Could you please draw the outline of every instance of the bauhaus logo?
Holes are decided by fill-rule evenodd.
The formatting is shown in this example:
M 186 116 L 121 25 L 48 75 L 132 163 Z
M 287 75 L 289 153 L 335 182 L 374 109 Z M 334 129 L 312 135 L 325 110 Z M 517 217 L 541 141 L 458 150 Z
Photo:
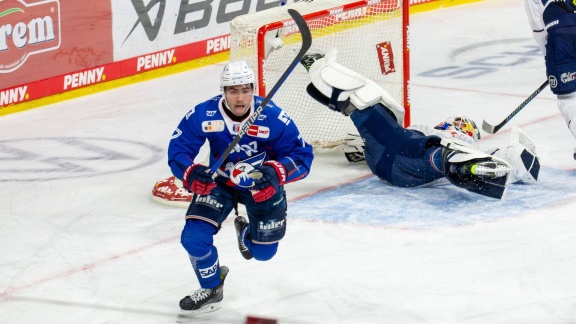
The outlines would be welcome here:
M 151 41 L 155 40 L 160 30 L 160 28 L 164 14 L 166 4 L 164 0 L 155 0 L 149 1 L 147 5 L 144 5 L 144 0 L 132 0 L 132 3 L 137 14 L 138 18 L 129 33 L 125 38 L 124 42 L 128 39 L 137 26 L 141 24 L 149 40 Z M 156 15 L 153 19 L 150 19 L 149 12 L 158 5 Z
M 24 64 L 28 57 L 34 54 L 55 50 L 59 48 L 61 43 L 60 19 L 60 5 L 58 0 L 51 0 L 29 3 L 19 0 L 5 0 L 0 2 L 0 73 L 8 73 L 17 69 Z
M 227 0 L 223 1 L 205 0 L 184 0 L 171 2 L 164 0 L 130 0 L 137 15 L 137 18 L 128 33 L 124 38 L 123 45 L 140 25 L 143 28 L 149 41 L 156 41 L 160 32 L 170 31 L 175 35 L 196 31 L 200 29 L 221 24 L 227 24 L 237 16 L 248 14 L 253 6 L 253 2 L 256 2 L 255 7 L 255 11 L 260 11 L 280 6 L 283 3 L 289 2 L 286 0 L 273 0 L 269 1 L 257 0 Z M 164 18 L 168 21 L 166 26 L 162 26 Z M 179 3 L 176 8 L 175 3 Z

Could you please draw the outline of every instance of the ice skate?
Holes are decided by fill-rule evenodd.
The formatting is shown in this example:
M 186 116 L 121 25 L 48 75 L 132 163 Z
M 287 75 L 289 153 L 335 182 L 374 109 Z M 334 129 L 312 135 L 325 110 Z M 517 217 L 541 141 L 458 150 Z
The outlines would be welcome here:
M 183 298 L 180 302 L 181 314 L 187 315 L 199 313 L 211 312 L 221 308 L 220 303 L 223 298 L 223 289 L 224 281 L 229 271 L 228 267 L 224 266 L 220 266 L 221 273 L 220 277 L 222 282 L 216 287 L 209 289 L 201 288 L 192 292 L 191 294 Z
M 238 247 L 243 257 L 247 260 L 249 260 L 253 258 L 252 254 L 250 252 L 244 243 L 242 238 L 244 237 L 244 232 L 249 229 L 249 224 L 246 219 L 242 216 L 237 216 L 234 222 L 234 224 L 236 231 L 238 242 Z
M 473 175 L 481 177 L 494 178 L 504 177 L 509 173 L 515 170 L 504 164 L 499 163 L 494 161 L 482 161 L 480 162 L 472 162 L 466 163 L 460 166 L 458 172 L 465 175 Z M 452 166 L 456 167 L 456 165 L 450 165 Z

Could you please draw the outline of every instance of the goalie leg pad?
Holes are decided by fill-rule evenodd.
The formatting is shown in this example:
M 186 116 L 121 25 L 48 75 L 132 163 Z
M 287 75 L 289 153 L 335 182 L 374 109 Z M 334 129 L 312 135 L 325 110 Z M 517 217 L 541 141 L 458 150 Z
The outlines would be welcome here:
M 348 106 L 348 102 L 355 108 L 361 110 L 379 103 L 385 106 L 391 113 L 399 124 L 403 126 L 404 118 L 404 108 L 398 103 L 383 89 L 379 85 L 363 76 L 343 66 L 336 62 L 337 51 L 333 48 L 322 58 L 315 61 L 309 69 L 309 73 L 312 83 L 307 89 L 309 94 L 318 101 L 326 105 L 326 98 L 330 98 L 328 106 L 332 109 L 337 108 L 347 116 L 352 111 L 349 107 L 345 113 L 344 109 Z M 316 89 L 309 89 L 312 87 Z
M 338 101 L 333 99 L 338 95 L 339 90 L 335 89 L 334 94 L 332 98 L 327 97 L 322 93 L 311 83 L 306 88 L 308 94 L 314 99 L 320 103 L 327 106 L 328 108 L 337 112 L 342 112 L 345 116 L 349 116 L 356 108 L 349 103 L 349 99 L 342 101 Z
M 404 122 L 404 115 L 405 111 L 403 107 L 392 98 L 388 92 L 371 80 L 365 79 L 365 85 L 350 95 L 350 102 L 358 109 L 364 109 L 379 103 L 386 107 L 397 122 L 398 124 L 403 126 Z
M 356 90 L 364 85 L 363 79 L 366 79 L 359 74 L 344 67 L 336 62 L 337 51 L 333 48 L 322 58 L 315 61 L 309 69 L 309 75 L 312 82 L 317 89 L 327 97 L 332 97 L 333 88 L 339 89 L 342 91 L 337 98 L 338 101 L 345 101 Z

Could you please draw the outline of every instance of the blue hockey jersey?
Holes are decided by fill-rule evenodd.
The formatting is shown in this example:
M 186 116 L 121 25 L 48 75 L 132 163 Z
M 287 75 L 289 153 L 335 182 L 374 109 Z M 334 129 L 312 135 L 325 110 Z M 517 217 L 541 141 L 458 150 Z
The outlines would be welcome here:
M 219 176 L 228 178 L 227 185 L 248 190 L 252 184 L 252 180 L 247 174 L 254 168 L 269 160 L 275 160 L 280 162 L 286 167 L 287 175 L 286 183 L 296 181 L 307 176 L 309 172 L 313 158 L 313 151 L 311 146 L 305 142 L 294 122 L 287 113 L 270 101 L 217 171 Z M 172 172 L 177 178 L 181 179 L 185 169 L 192 164 L 200 149 L 207 140 L 210 148 L 210 167 L 226 149 L 242 126 L 244 122 L 237 122 L 228 117 L 224 111 L 222 95 L 218 95 L 196 106 L 185 115 L 174 132 L 170 141 L 168 149 L 168 163 Z M 254 106 L 258 107 L 264 98 L 255 95 L 250 111 L 250 116 L 254 111 Z

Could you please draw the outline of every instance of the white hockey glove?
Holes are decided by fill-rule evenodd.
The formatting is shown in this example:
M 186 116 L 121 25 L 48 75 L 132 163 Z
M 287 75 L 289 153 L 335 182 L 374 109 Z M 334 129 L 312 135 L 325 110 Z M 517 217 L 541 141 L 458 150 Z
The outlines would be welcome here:
M 504 160 L 508 161 L 514 170 L 511 175 L 511 183 L 520 182 L 529 183 L 536 182 L 538 178 L 540 167 L 539 159 L 536 153 L 536 148 L 534 143 L 530 137 L 520 129 L 517 127 L 513 127 L 508 145 L 506 147 L 497 149 L 492 155 Z

